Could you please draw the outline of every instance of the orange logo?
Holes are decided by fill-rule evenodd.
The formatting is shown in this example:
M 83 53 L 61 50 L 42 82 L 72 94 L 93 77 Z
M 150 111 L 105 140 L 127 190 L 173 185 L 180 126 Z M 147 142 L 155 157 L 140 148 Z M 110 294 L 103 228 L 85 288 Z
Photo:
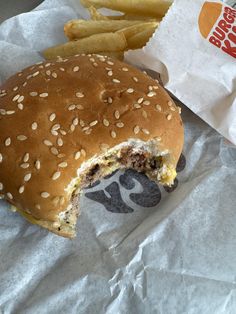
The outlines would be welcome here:
M 198 22 L 201 35 L 205 38 L 212 44 L 226 53 L 236 58 L 236 10 L 232 8 L 217 2 L 205 2 L 202 8 L 200 13 Z

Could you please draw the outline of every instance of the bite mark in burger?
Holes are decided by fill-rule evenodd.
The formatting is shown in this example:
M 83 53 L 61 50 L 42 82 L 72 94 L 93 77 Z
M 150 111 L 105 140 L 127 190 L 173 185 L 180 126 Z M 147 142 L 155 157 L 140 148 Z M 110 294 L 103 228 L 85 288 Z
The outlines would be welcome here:
M 62 59 L 48 63 L 39 63 L 26 69 L 10 78 L 1 88 L 0 93 L 0 194 L 7 200 L 28 220 L 62 236 L 73 238 L 76 234 L 76 223 L 79 212 L 79 198 L 83 189 L 118 169 L 129 168 L 145 173 L 150 179 L 161 184 L 171 186 L 176 178 L 176 166 L 182 151 L 184 134 L 179 109 L 158 82 L 133 67 L 100 55 L 78 55 L 68 59 Z

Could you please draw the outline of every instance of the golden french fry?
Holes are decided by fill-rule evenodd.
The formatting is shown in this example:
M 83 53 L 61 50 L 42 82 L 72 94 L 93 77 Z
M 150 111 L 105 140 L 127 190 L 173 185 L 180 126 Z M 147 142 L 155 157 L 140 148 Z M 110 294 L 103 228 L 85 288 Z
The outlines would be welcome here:
M 64 25 L 64 30 L 65 34 L 69 39 L 70 40 L 78 39 L 101 33 L 115 32 L 119 30 L 139 24 L 140 24 L 140 21 L 116 20 L 118 21 L 105 20 L 101 21 L 81 20 L 71 20 Z
M 125 50 L 127 46 L 127 42 L 124 34 L 120 33 L 105 33 L 101 34 L 96 34 L 89 37 L 70 42 L 52 47 L 45 50 L 42 53 L 45 59 L 56 59 L 58 56 L 63 57 L 73 56 L 74 55 L 84 53 L 98 53 L 101 51 L 113 52 L 117 51 L 121 51 Z
M 164 16 L 169 8 L 173 2 L 172 0 L 81 0 L 82 5 L 86 7 L 93 6 L 96 8 L 107 8 L 131 14 L 135 14 L 145 16 L 151 16 L 160 17 Z
M 124 60 L 124 51 L 119 51 L 117 52 L 99 52 L 99 55 L 102 55 L 114 58 L 119 60 L 122 61 Z
M 148 28 L 143 31 L 136 34 L 132 36 L 127 39 L 128 45 L 128 49 L 138 49 L 144 47 L 147 43 L 155 31 L 156 29 L 156 27 L 151 27 L 153 28 Z
M 122 29 L 116 32 L 119 33 L 123 33 L 125 36 L 128 43 L 128 48 L 129 46 L 129 38 L 134 36 L 138 34 L 139 33 L 143 32 L 146 30 L 151 30 L 152 32 L 158 27 L 159 23 L 157 22 L 141 22 L 141 23 L 128 27 Z

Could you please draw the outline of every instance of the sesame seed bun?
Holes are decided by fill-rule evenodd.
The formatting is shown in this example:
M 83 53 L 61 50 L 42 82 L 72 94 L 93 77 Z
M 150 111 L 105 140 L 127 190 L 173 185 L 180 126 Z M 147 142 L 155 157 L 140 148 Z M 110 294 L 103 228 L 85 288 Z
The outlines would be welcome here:
M 0 194 L 10 202 L 26 219 L 62 236 L 75 237 L 75 227 L 78 214 L 78 200 L 82 189 L 102 177 L 120 168 L 132 168 L 144 172 L 152 179 L 163 184 L 171 185 L 176 175 L 175 168 L 183 147 L 183 126 L 178 108 L 166 92 L 157 82 L 140 71 L 122 62 L 98 55 L 81 55 L 66 59 L 62 59 L 52 62 L 39 63 L 26 69 L 10 78 L 0 89 Z

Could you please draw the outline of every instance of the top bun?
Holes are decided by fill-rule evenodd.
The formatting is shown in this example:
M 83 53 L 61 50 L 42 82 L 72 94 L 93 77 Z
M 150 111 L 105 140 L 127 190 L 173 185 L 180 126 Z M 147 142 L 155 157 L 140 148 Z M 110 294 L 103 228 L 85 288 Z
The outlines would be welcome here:
M 156 138 L 163 155 L 168 152 L 168 162 L 175 168 L 183 147 L 183 127 L 178 108 L 158 82 L 135 68 L 122 62 L 98 55 L 78 55 L 69 59 L 62 59 L 52 62 L 42 62 L 27 68 L 7 80 L 0 90 L 0 193 L 25 216 L 32 221 L 64 236 L 73 236 L 75 231 L 60 227 L 58 220 L 60 213 L 64 212 L 72 202 L 72 195 L 78 183 L 71 185 L 85 170 L 86 162 L 98 157 L 110 148 L 114 147 L 131 139 L 136 139 L 146 143 Z M 168 177 L 162 182 L 162 177 L 158 178 L 162 183 L 171 184 L 174 177 Z

